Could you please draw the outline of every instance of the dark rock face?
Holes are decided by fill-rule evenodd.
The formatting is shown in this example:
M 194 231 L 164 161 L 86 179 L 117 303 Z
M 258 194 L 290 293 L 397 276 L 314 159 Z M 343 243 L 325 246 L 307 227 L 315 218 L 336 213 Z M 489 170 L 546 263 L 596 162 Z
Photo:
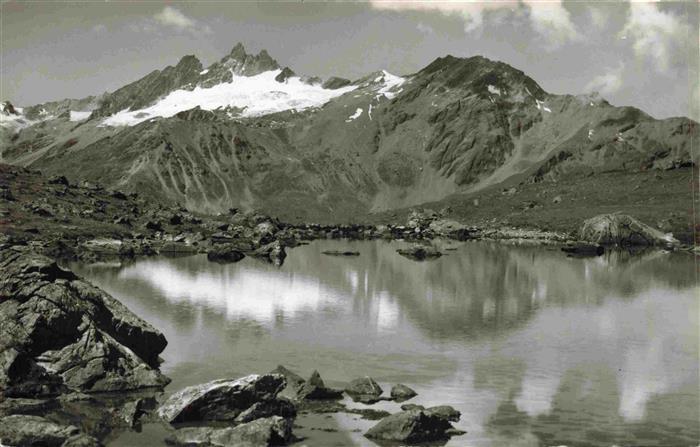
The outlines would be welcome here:
M 402 384 L 398 384 L 393 386 L 390 392 L 391 397 L 398 401 L 403 401 L 408 400 L 416 396 L 418 394 L 414 390 L 407 386 Z
M 397 252 L 401 255 L 406 257 L 410 259 L 421 261 L 428 259 L 435 259 L 441 256 L 443 254 L 434 248 L 429 246 L 416 245 L 405 249 L 398 249 Z
M 286 80 L 296 75 L 289 67 L 285 67 L 275 78 L 276 81 L 282 83 L 286 82 Z
M 13 415 L 0 418 L 0 444 L 15 446 L 44 446 L 48 447 L 59 446 L 100 446 L 96 439 L 80 433 L 77 427 L 70 425 L 66 426 L 55 423 L 39 416 L 21 415 Z
M 298 390 L 297 397 L 302 400 L 325 400 L 340 399 L 342 396 L 342 390 L 338 390 L 326 387 L 326 386 L 318 371 L 314 371 L 310 377 Z
M 448 420 L 435 414 L 418 409 L 415 409 L 394 414 L 383 419 L 365 433 L 365 436 L 372 439 L 412 443 L 436 441 L 449 438 L 448 430 L 454 429 Z
M 169 66 L 162 70 L 155 70 L 146 76 L 111 93 L 102 98 L 99 108 L 93 114 L 97 116 L 108 116 L 126 108 L 133 110 L 141 109 L 172 91 L 196 82 L 202 69 L 201 62 L 193 55 L 183 56 L 176 66 Z
M 164 386 L 170 381 L 157 371 L 158 355 L 168 344 L 161 333 L 129 311 L 125 306 L 104 292 L 59 267 L 55 262 L 24 247 L 12 247 L 0 250 L 0 388 L 4 389 L 7 397 L 31 397 L 39 395 L 53 395 L 69 389 L 87 392 L 122 391 Z
M 331 77 L 325 81 L 321 86 L 325 89 L 330 89 L 332 90 L 344 87 L 351 84 L 351 81 L 347 79 L 339 77 Z
M 184 428 L 177 430 L 168 441 L 176 445 L 185 445 L 190 446 L 194 445 L 219 446 L 256 447 L 281 446 L 289 444 L 292 440 L 292 424 L 290 420 L 277 416 L 259 419 L 235 427 L 221 428 L 204 427 Z
M 665 234 L 647 225 L 628 215 L 616 214 L 598 215 L 584 222 L 580 232 L 580 236 L 582 240 L 598 244 L 608 245 L 631 246 L 639 245 L 644 246 L 671 246 L 678 245 L 678 241 L 669 234 Z
M 252 375 L 235 380 L 229 379 L 218 380 L 203 384 L 188 387 L 174 394 L 157 410 L 160 417 L 171 423 L 194 421 L 219 420 L 233 420 L 256 403 L 273 401 L 286 384 L 284 376 L 272 374 Z M 274 404 L 267 408 L 260 408 L 250 411 L 263 413 L 271 408 Z M 285 405 L 281 404 L 277 408 L 281 408 Z

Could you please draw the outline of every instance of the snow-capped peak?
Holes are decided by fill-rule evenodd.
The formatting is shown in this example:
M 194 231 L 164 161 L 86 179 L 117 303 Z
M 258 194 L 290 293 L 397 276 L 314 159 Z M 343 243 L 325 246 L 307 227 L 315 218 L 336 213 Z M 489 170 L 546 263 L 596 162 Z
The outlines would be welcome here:
M 308 108 L 321 106 L 333 98 L 353 90 L 357 86 L 348 86 L 333 90 L 325 89 L 317 84 L 307 84 L 298 77 L 291 77 L 282 83 L 274 80 L 283 70 L 277 69 L 250 76 L 232 75 L 232 82 L 224 82 L 205 88 L 198 86 L 191 90 L 176 89 L 151 106 L 137 110 L 125 109 L 105 119 L 102 124 L 110 126 L 133 125 L 158 117 L 171 117 L 178 113 L 198 106 L 204 110 L 211 110 L 230 107 L 243 110 L 239 116 L 246 117 L 259 116 L 289 110 L 303 110 Z

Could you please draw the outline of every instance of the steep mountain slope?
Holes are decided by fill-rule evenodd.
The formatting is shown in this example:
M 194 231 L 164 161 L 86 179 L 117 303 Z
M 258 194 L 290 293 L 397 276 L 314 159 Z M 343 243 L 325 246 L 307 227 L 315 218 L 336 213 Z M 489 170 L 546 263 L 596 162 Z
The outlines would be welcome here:
M 473 192 L 504 183 L 556 181 L 575 174 L 674 168 L 692 164 L 692 135 L 697 131 L 696 123 L 685 118 L 657 120 L 632 107 L 614 107 L 598 96 L 551 95 L 518 69 L 479 56 L 463 59 L 450 56 L 439 58 L 422 70 L 405 78 L 378 71 L 353 82 L 336 77 L 325 81 L 297 76 L 290 68 L 282 68 L 265 52 L 249 56 L 239 43 L 226 57 L 204 69 L 195 56 L 186 56 L 176 66 L 157 71 L 98 100 L 87 98 L 78 104 L 83 112 L 91 103 L 93 112 L 86 121 L 74 122 L 66 113 L 11 129 L 2 154 L 4 161 L 141 193 L 204 212 L 218 212 L 233 207 L 256 208 L 285 218 L 346 220 L 367 212 L 399 208 L 439 200 L 459 192 Z

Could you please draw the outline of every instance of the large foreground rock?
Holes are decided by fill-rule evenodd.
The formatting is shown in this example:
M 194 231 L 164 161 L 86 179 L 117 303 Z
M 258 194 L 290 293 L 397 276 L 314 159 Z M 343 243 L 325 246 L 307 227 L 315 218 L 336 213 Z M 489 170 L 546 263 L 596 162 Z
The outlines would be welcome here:
M 13 415 L 0 418 L 0 445 L 15 446 L 41 446 L 46 447 L 61 446 L 65 447 L 74 446 L 100 446 L 99 442 L 94 438 L 80 433 L 79 429 L 72 425 L 64 426 L 38 416 L 24 415 Z
M 593 217 L 585 221 L 582 226 L 580 233 L 580 238 L 584 241 L 599 244 L 608 245 L 631 246 L 635 245 L 650 246 L 659 246 L 678 245 L 678 241 L 670 234 L 666 234 L 645 224 L 630 216 L 621 214 L 606 214 Z
M 417 443 L 435 441 L 446 439 L 456 432 L 448 419 L 437 413 L 419 409 L 411 409 L 413 410 L 404 411 L 391 415 L 383 419 L 365 433 L 365 436 L 372 439 L 411 443 Z
M 233 420 L 256 403 L 275 400 L 278 393 L 287 385 L 284 376 L 277 374 L 258 375 L 254 374 L 236 380 L 228 379 L 217 380 L 203 384 L 188 387 L 174 394 L 157 410 L 160 417 L 171 423 L 194 421 L 219 420 Z
M 205 427 L 182 428 L 176 431 L 168 441 L 173 444 L 190 446 L 195 445 L 216 446 L 257 447 L 280 446 L 289 444 L 292 440 L 292 424 L 290 420 L 277 416 L 260 419 L 234 427 L 221 428 Z
M 70 389 L 85 392 L 106 392 L 132 390 L 149 387 L 162 387 L 170 381 L 157 370 L 158 355 L 168 344 L 161 333 L 131 312 L 122 304 L 101 290 L 82 280 L 71 272 L 61 269 L 52 259 L 36 254 L 27 247 L 2 247 L 0 251 L 0 388 L 6 397 L 33 397 L 41 395 L 55 395 Z

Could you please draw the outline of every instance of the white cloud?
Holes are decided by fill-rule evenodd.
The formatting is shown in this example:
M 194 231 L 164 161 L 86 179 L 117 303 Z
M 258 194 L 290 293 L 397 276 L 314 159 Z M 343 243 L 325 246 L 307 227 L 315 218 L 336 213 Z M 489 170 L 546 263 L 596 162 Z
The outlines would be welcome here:
M 508 0 L 487 2 L 482 0 L 462 0 L 458 1 L 428 0 L 417 1 L 409 0 L 369 0 L 370 5 L 376 9 L 403 11 L 415 11 L 438 12 L 448 16 L 460 17 L 464 22 L 465 32 L 471 32 L 483 27 L 485 12 L 509 9 L 514 11 L 523 5 L 527 6 L 532 27 L 547 40 L 548 44 L 555 47 L 570 40 L 578 39 L 579 35 L 571 20 L 568 12 L 563 6 L 560 0 L 549 1 L 529 0 Z
M 555 1 L 527 0 L 522 1 L 529 7 L 530 19 L 532 25 L 535 30 L 546 39 L 549 47 L 555 48 L 570 41 L 578 40 L 580 36 L 572 21 L 569 13 L 564 7 L 561 0 Z
M 518 4 L 517 0 L 512 0 L 492 2 L 485 2 L 481 0 L 451 1 L 429 0 L 418 1 L 408 0 L 370 0 L 369 2 L 372 7 L 377 9 L 403 11 L 408 10 L 431 12 L 438 12 L 450 16 L 456 16 L 461 18 L 464 22 L 464 26 L 465 32 L 471 32 L 481 27 L 483 23 L 483 15 L 486 10 L 495 10 L 503 8 L 514 8 Z
M 433 34 L 434 32 L 433 28 L 421 22 L 419 22 L 417 26 L 417 30 L 423 34 Z
M 638 58 L 650 61 L 657 70 L 664 73 L 670 72 L 674 61 L 678 56 L 682 57 L 682 48 L 687 36 L 688 25 L 678 16 L 670 12 L 660 11 L 657 3 L 645 2 L 632 2 L 626 23 L 620 35 L 632 42 L 633 50 Z
M 168 26 L 172 26 L 176 28 L 184 29 L 195 28 L 195 21 L 185 15 L 177 9 L 170 6 L 165 6 L 162 11 L 154 15 L 154 19 L 163 25 Z
M 610 69 L 603 74 L 596 77 L 589 82 L 585 87 L 585 91 L 590 93 L 597 92 L 604 96 L 612 94 L 618 91 L 623 86 L 623 78 L 624 66 L 621 62 L 618 68 Z
M 210 34 L 211 30 L 208 25 L 201 25 L 200 23 L 184 14 L 179 10 L 170 6 L 165 6 L 161 11 L 153 16 L 156 22 L 161 25 L 167 27 L 171 27 L 181 31 L 200 32 Z

